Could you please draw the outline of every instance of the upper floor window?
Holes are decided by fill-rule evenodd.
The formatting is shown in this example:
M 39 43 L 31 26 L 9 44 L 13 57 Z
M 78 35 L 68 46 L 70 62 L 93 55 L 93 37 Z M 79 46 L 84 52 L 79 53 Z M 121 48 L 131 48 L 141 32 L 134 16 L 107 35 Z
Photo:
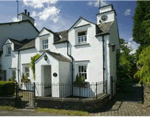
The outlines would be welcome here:
M 78 66 L 78 73 L 79 77 L 84 77 L 84 79 L 87 79 L 87 66 L 85 65 L 81 65 L 83 66 Z
M 48 49 L 48 39 L 44 40 L 42 40 L 42 43 L 43 49 Z
M 11 46 L 7 46 L 6 49 L 6 55 L 11 55 Z
M 88 43 L 87 42 L 87 31 L 82 31 L 84 32 L 78 32 L 78 44 Z

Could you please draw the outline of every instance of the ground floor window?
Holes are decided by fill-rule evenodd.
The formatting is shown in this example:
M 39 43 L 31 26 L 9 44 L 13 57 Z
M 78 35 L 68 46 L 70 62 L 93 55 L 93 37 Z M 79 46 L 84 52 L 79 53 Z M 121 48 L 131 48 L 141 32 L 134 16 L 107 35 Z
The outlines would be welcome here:
M 79 65 L 78 68 L 78 73 L 79 77 L 85 77 L 83 78 L 87 79 L 87 66 L 85 65 Z
M 30 77 L 30 74 L 29 65 L 23 65 L 23 72 L 25 76 Z
M 12 77 L 16 78 L 16 70 L 14 68 L 12 71 Z

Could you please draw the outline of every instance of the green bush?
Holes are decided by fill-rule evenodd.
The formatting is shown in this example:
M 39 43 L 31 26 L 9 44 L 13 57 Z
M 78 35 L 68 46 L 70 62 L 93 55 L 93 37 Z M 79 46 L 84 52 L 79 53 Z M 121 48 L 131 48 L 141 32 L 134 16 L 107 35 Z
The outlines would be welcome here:
M 12 81 L 0 81 L 0 96 L 14 95 L 15 89 L 15 83 Z
M 15 82 L 15 77 L 13 76 L 8 80 L 11 81 Z
M 29 78 L 25 75 L 24 74 L 23 72 L 21 82 L 26 83 L 30 83 L 30 79 L 27 79 Z

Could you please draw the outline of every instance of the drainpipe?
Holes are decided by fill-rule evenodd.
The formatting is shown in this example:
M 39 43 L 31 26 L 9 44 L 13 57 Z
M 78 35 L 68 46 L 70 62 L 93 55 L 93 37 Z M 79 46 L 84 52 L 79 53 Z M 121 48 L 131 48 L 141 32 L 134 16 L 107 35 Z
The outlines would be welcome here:
M 68 51 L 69 45 L 69 41 L 67 41 L 67 54 L 72 60 L 72 64 L 71 62 L 72 66 L 72 96 L 73 94 L 73 73 L 74 69 L 73 68 L 73 63 L 74 59 L 71 55 L 70 56 Z
M 20 50 L 18 50 L 18 83 L 19 81 L 19 58 Z
M 105 79 L 105 59 L 104 46 L 104 35 L 102 35 L 102 41 L 103 45 L 102 43 L 103 48 L 102 46 L 103 50 L 103 93 L 105 91 L 104 87 Z M 107 83 L 106 82 L 106 87 L 107 87 Z M 107 92 L 107 88 L 106 89 L 106 94 Z

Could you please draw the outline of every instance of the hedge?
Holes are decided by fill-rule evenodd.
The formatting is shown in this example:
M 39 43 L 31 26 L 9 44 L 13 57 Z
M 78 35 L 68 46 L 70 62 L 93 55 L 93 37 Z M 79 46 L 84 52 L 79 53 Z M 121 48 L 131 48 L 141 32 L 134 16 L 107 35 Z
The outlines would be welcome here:
M 15 82 L 9 81 L 0 81 L 0 96 L 14 95 L 15 89 Z

